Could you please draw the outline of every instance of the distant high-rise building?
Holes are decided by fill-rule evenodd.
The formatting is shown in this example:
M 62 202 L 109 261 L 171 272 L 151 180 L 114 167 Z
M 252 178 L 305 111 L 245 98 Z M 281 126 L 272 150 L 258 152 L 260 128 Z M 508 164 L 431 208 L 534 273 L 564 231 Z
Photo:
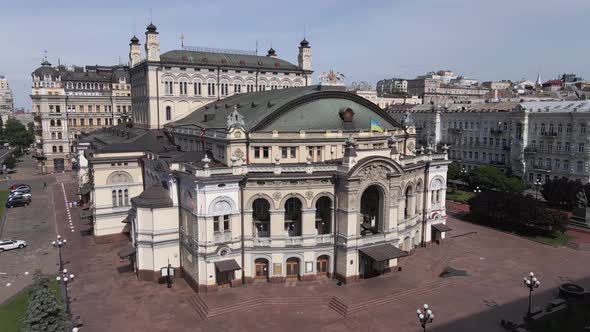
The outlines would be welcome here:
M 2 122 L 3 127 L 8 119 L 12 117 L 14 107 L 13 102 L 13 96 L 7 80 L 4 75 L 0 75 L 0 118 Z

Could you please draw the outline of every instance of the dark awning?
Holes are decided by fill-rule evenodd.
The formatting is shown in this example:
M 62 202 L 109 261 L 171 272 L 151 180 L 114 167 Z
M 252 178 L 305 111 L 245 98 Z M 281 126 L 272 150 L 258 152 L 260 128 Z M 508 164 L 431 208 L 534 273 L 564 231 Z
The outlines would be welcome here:
M 92 211 L 90 210 L 82 210 L 80 213 L 80 218 L 84 219 L 82 218 L 92 217 Z
M 214 262 L 215 268 L 220 272 L 226 272 L 230 271 L 239 270 L 241 269 L 238 263 L 233 259 L 229 259 L 229 260 Z
M 371 247 L 359 249 L 362 253 L 368 256 L 377 262 L 379 262 L 387 260 L 401 257 L 408 256 L 408 253 L 401 250 L 390 244 L 384 244 Z
M 446 224 L 440 223 L 436 223 L 438 224 L 432 224 L 432 227 L 438 231 L 442 233 L 443 232 L 451 231 L 452 229 L 448 226 Z
M 78 195 L 84 195 L 88 194 L 91 190 L 91 184 L 87 183 L 88 184 L 84 184 L 80 189 L 79 188 Z
M 136 248 L 132 246 L 128 246 L 128 247 L 118 252 L 118 256 L 122 259 L 123 259 L 130 256 L 135 255 L 136 251 Z

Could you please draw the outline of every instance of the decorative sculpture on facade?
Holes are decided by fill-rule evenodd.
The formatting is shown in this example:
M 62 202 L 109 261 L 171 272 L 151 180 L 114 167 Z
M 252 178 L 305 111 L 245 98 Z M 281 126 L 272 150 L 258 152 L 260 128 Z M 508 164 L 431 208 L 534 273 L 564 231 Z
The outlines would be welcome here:
M 343 85 L 344 81 L 345 75 L 339 72 L 334 72 L 331 68 L 328 73 L 322 73 L 319 77 L 319 79 L 322 85 Z
M 576 196 L 577 200 L 578 207 L 581 208 L 586 208 L 588 205 L 588 200 L 584 190 L 582 190 L 578 192 Z
M 234 109 L 232 113 L 228 115 L 227 120 L 226 126 L 228 130 L 232 128 L 235 128 L 244 129 L 245 125 L 243 116 L 238 112 L 237 107 L 238 106 L 234 106 Z

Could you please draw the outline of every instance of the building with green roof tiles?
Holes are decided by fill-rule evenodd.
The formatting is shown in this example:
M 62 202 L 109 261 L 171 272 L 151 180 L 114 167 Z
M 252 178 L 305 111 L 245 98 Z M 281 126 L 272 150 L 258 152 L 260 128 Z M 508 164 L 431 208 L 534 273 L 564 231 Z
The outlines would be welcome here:
M 239 94 L 308 86 L 312 84 L 311 77 L 311 49 L 308 40 L 301 41 L 298 48 L 298 63 L 294 64 L 278 57 L 276 51 L 271 48 L 266 55 L 259 55 L 255 52 L 227 49 L 218 49 L 182 46 L 180 50 L 172 50 L 160 54 L 159 33 L 155 25 L 150 24 L 146 30 L 145 48 L 143 56 L 139 39 L 135 36 L 131 39 L 129 57 L 130 61 L 134 115 L 134 123 L 144 128 L 159 129 L 165 124 L 179 120 L 202 106 Z

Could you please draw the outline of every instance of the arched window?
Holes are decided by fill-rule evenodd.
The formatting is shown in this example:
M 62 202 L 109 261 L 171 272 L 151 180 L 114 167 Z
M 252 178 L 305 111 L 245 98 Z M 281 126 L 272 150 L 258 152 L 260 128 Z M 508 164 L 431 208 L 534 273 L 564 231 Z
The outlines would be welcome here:
M 59 132 L 58 135 L 58 139 L 62 139 L 63 137 L 61 132 Z
M 129 205 L 129 196 L 128 189 L 124 189 L 124 205 L 127 206 Z
M 51 139 L 55 139 L 56 137 L 55 133 L 53 131 L 51 134 Z
M 51 119 L 50 122 L 50 126 L 55 126 L 55 120 Z
M 278 82 L 273 82 L 275 81 L 271 82 L 270 89 L 273 90 L 277 90 L 278 88 Z
M 63 146 L 60 145 L 59 148 L 59 152 L 63 152 Z
M 56 153 L 57 151 L 57 147 L 56 146 L 52 146 L 52 152 Z
M 253 202 L 252 207 L 252 217 L 255 228 L 256 236 L 261 237 L 266 237 L 270 236 L 270 205 L 268 201 L 262 198 L 258 198 Z
M 566 128 L 566 132 L 569 133 L 573 132 L 572 131 L 572 125 L 568 123 Z
M 414 206 L 412 205 L 414 201 L 414 194 L 412 186 L 408 186 L 405 193 L 405 204 L 404 215 L 404 219 L 406 219 L 414 215 Z
M 220 94 L 223 96 L 227 96 L 229 92 L 229 82 L 226 80 L 222 80 L 220 83 Z
M 194 95 L 197 96 L 201 96 L 202 94 L 202 82 L 199 80 L 195 80 L 193 84 L 194 84 Z
M 563 130 L 563 126 L 560 122 L 557 127 L 557 131 L 560 135 L 561 134 Z
M 301 236 L 301 226 L 302 206 L 302 202 L 297 198 L 293 197 L 288 199 L 285 203 L 285 229 L 289 236 Z
M 236 80 L 236 81 L 233 82 L 234 93 L 241 93 L 242 91 L 242 84 L 241 82 Z
M 117 195 L 118 193 L 118 205 L 121 206 L 123 205 L 123 193 L 121 189 L 119 189 Z
M 283 81 L 282 86 L 283 89 L 291 87 L 289 86 L 291 85 L 287 82 L 284 82 Z
M 181 95 L 187 95 L 188 93 L 188 83 L 186 79 L 181 79 L 179 83 L 180 96 Z
M 112 205 L 113 207 L 117 206 L 117 192 L 116 190 L 112 190 Z
M 331 212 L 332 206 L 332 202 L 329 197 L 323 196 L 317 200 L 316 205 L 316 228 L 319 234 L 329 234 L 331 228 L 332 210 Z
M 164 89 L 165 95 L 173 95 L 173 80 L 170 78 L 166 78 L 164 82 Z
M 554 125 L 555 124 L 551 123 L 549 125 L 549 133 L 554 133 Z
M 60 119 L 57 119 L 56 124 L 57 126 L 61 126 L 62 124 Z
M 166 114 L 165 114 L 167 122 L 168 121 L 172 119 L 172 111 L 170 106 L 167 106 L 165 110 Z
M 586 132 L 586 125 L 585 123 L 581 123 L 580 126 L 580 134 L 585 134 Z
M 246 92 L 251 93 L 249 92 L 254 92 L 255 90 L 255 86 L 253 81 L 247 81 L 246 84 Z
M 207 82 L 207 90 L 208 96 L 215 96 L 216 94 L 216 85 L 215 80 L 211 79 L 210 78 Z
M 544 133 L 546 128 L 545 127 L 545 123 L 541 123 L 541 125 L 540 129 L 541 133 Z

